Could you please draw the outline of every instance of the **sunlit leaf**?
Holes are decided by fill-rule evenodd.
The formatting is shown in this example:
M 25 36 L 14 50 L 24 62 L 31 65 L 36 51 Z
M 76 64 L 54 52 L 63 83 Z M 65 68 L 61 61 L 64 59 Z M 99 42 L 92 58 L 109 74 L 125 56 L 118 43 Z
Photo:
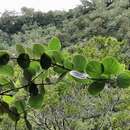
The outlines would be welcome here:
M 3 76 L 13 77 L 14 73 L 14 70 L 12 66 L 8 65 L 2 65 L 4 66 L 0 66 L 0 75 Z
M 3 100 L 4 101 L 9 104 L 11 104 L 14 100 L 15 99 L 11 96 L 6 96 L 5 94 L 2 98 Z
M 49 41 L 48 48 L 51 50 L 60 50 L 61 48 L 61 44 L 60 40 L 56 37 L 53 37 L 50 42 Z

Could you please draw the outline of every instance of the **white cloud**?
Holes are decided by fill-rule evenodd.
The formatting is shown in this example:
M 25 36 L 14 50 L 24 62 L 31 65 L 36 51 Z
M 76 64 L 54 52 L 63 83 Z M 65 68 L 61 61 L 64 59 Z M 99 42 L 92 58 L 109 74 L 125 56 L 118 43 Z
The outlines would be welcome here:
M 21 8 L 22 7 L 24 6 L 34 8 L 36 10 L 40 10 L 45 12 L 51 10 L 67 10 L 75 7 L 80 4 L 80 0 L 0 0 L 0 12 L 3 12 L 5 10 L 15 10 L 19 12 Z

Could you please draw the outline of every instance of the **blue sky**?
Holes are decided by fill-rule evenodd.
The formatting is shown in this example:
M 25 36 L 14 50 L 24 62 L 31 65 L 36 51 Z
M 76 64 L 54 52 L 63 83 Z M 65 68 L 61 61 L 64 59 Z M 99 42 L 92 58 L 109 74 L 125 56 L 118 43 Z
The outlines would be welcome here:
M 0 0 L 0 12 L 3 12 L 5 10 L 16 10 L 18 13 L 20 10 L 20 8 L 24 6 L 34 8 L 36 10 L 40 10 L 46 12 L 50 10 L 67 10 L 75 7 L 80 4 L 80 0 Z

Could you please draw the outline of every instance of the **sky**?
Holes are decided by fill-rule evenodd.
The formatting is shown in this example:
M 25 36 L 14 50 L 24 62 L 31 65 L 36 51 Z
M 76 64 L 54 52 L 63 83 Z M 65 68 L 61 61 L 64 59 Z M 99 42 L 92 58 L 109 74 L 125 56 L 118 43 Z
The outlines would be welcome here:
M 20 12 L 21 7 L 25 6 L 30 8 L 34 8 L 36 11 L 39 10 L 45 12 L 49 11 L 50 10 L 66 10 L 71 9 L 77 6 L 78 5 L 80 5 L 80 0 L 0 0 L 0 12 L 4 12 L 6 10 L 10 10 L 10 11 L 14 10 L 18 12 Z

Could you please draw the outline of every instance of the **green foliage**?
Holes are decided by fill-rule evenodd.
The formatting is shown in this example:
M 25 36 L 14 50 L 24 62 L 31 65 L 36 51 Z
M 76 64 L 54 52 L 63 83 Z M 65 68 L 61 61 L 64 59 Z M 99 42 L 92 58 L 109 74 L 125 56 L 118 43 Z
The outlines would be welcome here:
M 51 39 L 50 43 L 49 41 L 48 48 L 51 50 L 57 50 L 57 51 L 61 49 L 61 45 L 60 41 L 57 37 L 53 37 L 55 38 Z
M 105 81 L 95 81 L 97 82 L 93 82 L 92 85 L 91 83 L 88 89 L 89 93 L 93 95 L 96 95 L 100 93 L 98 92 L 100 92 L 104 89 L 105 85 Z
M 98 77 L 104 72 L 104 68 L 103 64 L 102 64 L 99 62 L 95 61 L 91 61 L 87 64 L 86 68 L 86 72 L 92 77 Z
M 81 55 L 75 55 L 73 58 L 73 69 L 83 72 L 85 69 L 87 62 L 85 57 Z
M 0 67 L 0 75 L 2 76 L 13 77 L 14 73 L 14 70 L 12 66 L 8 65 L 3 65 L 1 66 Z
M 114 55 L 112 56 L 96 59 L 97 60 L 90 58 L 92 52 L 86 52 L 91 54 L 89 56 L 84 53 L 81 54 L 80 49 L 78 54 L 69 53 L 65 50 L 61 50 L 61 46 L 58 39 L 52 38 L 56 40 L 51 40 L 47 46 L 41 47 L 41 44 L 33 44 L 29 51 L 33 51 L 33 55 L 29 56 L 28 52 L 24 53 L 19 53 L 18 57 L 11 57 L 10 60 L 15 60 L 18 62 L 8 62 L 8 64 L 0 65 L 0 82 L 1 88 L 0 93 L 1 97 L 0 106 L 0 112 L 9 116 L 13 121 L 18 122 L 21 120 L 21 117 L 24 117 L 24 123 L 28 129 L 33 129 L 30 123 L 27 119 L 28 113 L 26 113 L 26 110 L 44 111 L 44 113 L 48 114 L 47 110 L 52 112 L 51 116 L 53 116 L 55 110 L 54 108 L 60 107 L 59 110 L 60 112 L 63 108 L 63 116 L 66 117 L 71 116 L 75 116 L 72 124 L 67 127 L 70 127 L 78 119 L 77 115 L 80 115 L 83 120 L 85 120 L 84 113 L 81 112 L 85 105 L 88 98 L 94 100 L 95 95 L 99 100 L 99 95 L 104 96 L 105 91 L 117 89 L 121 92 L 123 90 L 119 88 L 128 88 L 130 85 L 129 80 L 130 76 L 129 74 L 129 70 L 114 57 Z M 99 102 L 98 106 L 100 110 L 104 110 L 106 108 L 101 108 L 100 104 Z M 108 103 L 112 102 L 111 96 L 106 100 L 110 100 Z M 83 127 L 80 124 L 74 128 Z M 82 48 L 82 52 L 85 52 L 86 48 Z M 49 124 L 50 129 L 53 124 Z M 108 40 L 106 37 L 102 40 Z M 55 42 L 58 45 L 53 46 Z M 94 110 L 92 105 L 90 109 Z M 98 125 L 101 124 L 97 121 L 96 122 Z M 116 111 L 114 107 L 112 111 Z M 112 93 L 109 92 L 107 96 Z M 116 41 L 113 45 L 115 46 Z M 101 99 L 106 98 L 105 96 Z M 26 50 L 26 46 L 24 49 Z M 16 71 L 19 69 L 17 73 Z M 96 125 L 92 127 L 96 127 Z M 105 126 L 102 127 L 105 128 Z
M 121 73 L 119 76 L 118 74 L 117 81 L 117 85 L 121 88 L 126 88 L 130 86 L 130 79 L 129 81 L 130 77 L 130 72 L 125 72 Z
M 104 74 L 109 74 L 107 75 L 116 74 L 120 72 L 119 68 L 120 70 L 120 65 L 116 59 L 112 57 L 109 57 L 105 58 L 102 62 L 102 63 L 104 67 Z

